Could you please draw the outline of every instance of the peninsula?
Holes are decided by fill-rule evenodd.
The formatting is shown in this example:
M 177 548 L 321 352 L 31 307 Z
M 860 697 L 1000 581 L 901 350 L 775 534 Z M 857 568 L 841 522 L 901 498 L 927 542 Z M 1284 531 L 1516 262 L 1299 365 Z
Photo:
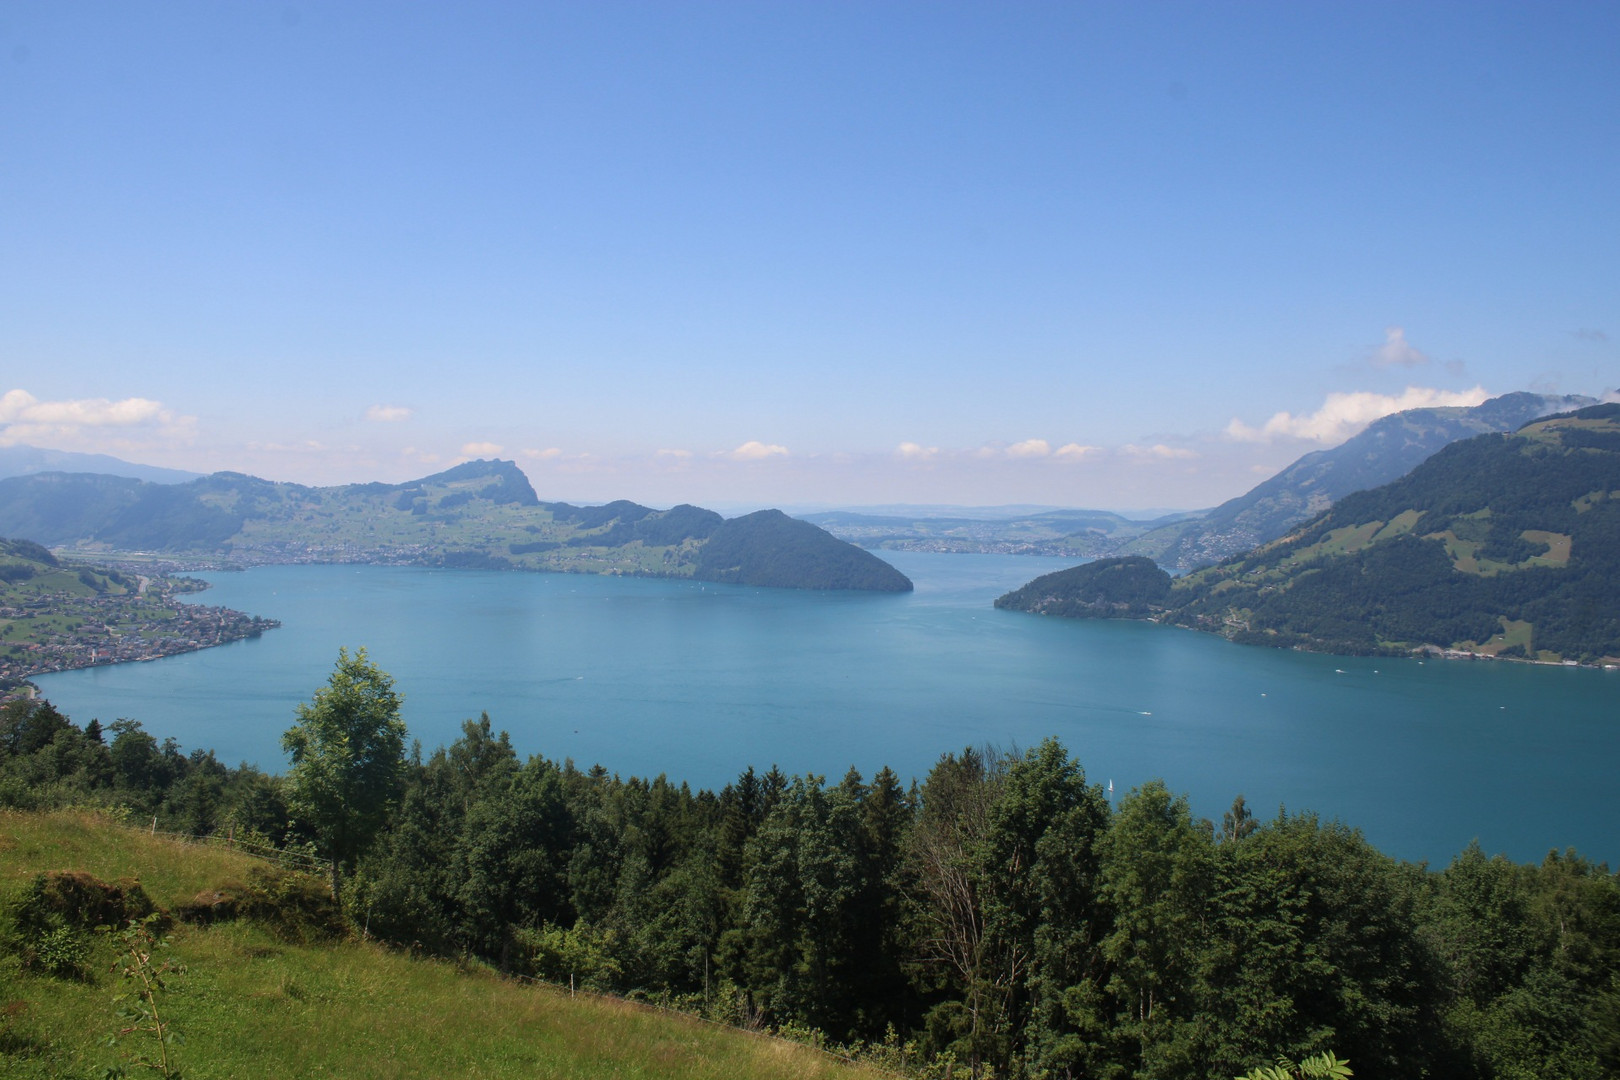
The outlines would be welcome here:
M 0 697 L 21 687 L 31 675 L 125 661 L 148 660 L 257 636 L 280 623 L 226 608 L 178 602 L 178 596 L 205 588 L 205 583 L 189 578 L 129 573 L 116 568 L 65 562 L 32 541 L 0 539 Z

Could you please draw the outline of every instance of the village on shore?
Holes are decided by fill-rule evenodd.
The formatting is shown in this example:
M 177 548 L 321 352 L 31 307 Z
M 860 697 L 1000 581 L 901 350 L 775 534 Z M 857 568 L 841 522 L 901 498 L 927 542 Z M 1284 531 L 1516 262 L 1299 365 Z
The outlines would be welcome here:
M 14 597 L 0 607 L 0 696 L 10 697 L 27 690 L 26 680 L 35 675 L 115 663 L 151 660 L 255 637 L 280 625 L 278 621 L 222 607 L 178 602 L 178 596 L 207 588 L 206 583 L 194 578 L 140 575 L 140 589 L 128 593 L 84 596 L 59 593 L 26 598 Z

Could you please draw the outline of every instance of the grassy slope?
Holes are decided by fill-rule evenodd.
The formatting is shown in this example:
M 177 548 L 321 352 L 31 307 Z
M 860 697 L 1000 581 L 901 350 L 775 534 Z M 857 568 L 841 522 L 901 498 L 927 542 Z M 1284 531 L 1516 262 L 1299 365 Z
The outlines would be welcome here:
M 257 926 L 237 922 L 206 929 L 180 926 L 170 933 L 171 956 L 188 967 L 159 1002 L 188 1040 L 175 1054 L 187 1078 L 293 1076 L 370 1077 L 783 1077 L 802 1078 L 878 1076 L 798 1046 L 613 1001 L 571 997 L 553 988 L 517 985 L 485 971 L 460 972 L 451 964 L 410 959 L 362 942 L 312 948 L 285 944 Z M 242 878 L 251 860 L 225 850 L 183 846 L 82 813 L 6 814 L 0 817 L 0 933 L 10 940 L 10 902 L 37 872 L 80 869 L 108 881 L 136 876 L 156 903 L 165 909 L 223 881 Z M 118 1024 L 109 1000 L 122 982 L 106 971 L 113 954 L 106 941 L 98 942 L 93 984 L 21 975 L 14 955 L 0 955 L 0 1009 L 14 1014 L 0 1048 L 0 1073 L 15 1078 L 96 1074 L 118 1054 L 102 1045 Z

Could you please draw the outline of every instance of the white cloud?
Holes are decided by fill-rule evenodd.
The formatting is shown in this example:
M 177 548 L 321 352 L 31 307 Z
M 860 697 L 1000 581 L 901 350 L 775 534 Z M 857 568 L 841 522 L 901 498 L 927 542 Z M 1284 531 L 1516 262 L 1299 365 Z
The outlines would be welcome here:
M 1047 439 L 1031 438 L 1013 444 L 991 443 L 971 449 L 943 449 L 911 442 L 902 442 L 894 452 L 894 456 L 905 461 L 972 460 L 991 461 L 1021 461 L 1050 460 L 1066 462 L 1080 461 L 1103 451 L 1100 447 L 1070 442 L 1054 450 Z
M 1142 461 L 1189 460 L 1199 457 L 1198 452 L 1184 448 L 1175 448 L 1162 443 L 1149 446 L 1142 446 L 1130 444 L 1121 447 L 1121 453 L 1129 457 Z
M 1045 457 L 1050 454 L 1050 445 L 1045 439 L 1027 439 L 1009 446 L 1006 451 L 1007 455 L 1014 458 L 1032 458 Z
M 653 458 L 655 466 L 660 467 L 663 471 L 671 473 L 684 473 L 690 470 L 695 456 L 692 451 L 678 448 L 661 448 L 654 453 Z
M 1314 413 L 1297 417 L 1288 412 L 1278 412 L 1258 428 L 1247 425 L 1235 417 L 1227 426 L 1224 433 L 1232 440 L 1246 442 L 1269 442 L 1281 437 L 1309 440 L 1331 445 L 1343 442 L 1376 420 L 1394 413 L 1416 408 L 1478 405 L 1490 396 L 1481 385 L 1462 392 L 1409 386 L 1399 396 L 1368 392 L 1336 392 L 1328 394 L 1322 406 Z
M 497 455 L 504 449 L 501 445 L 485 441 L 480 442 L 470 442 L 461 447 L 461 454 L 470 457 L 492 457 Z
M 41 401 L 23 389 L 13 389 L 0 396 L 0 445 L 12 445 L 23 441 L 43 440 L 74 442 L 81 436 L 95 431 L 135 429 L 158 433 L 171 439 L 188 440 L 194 436 L 195 418 L 176 414 L 157 401 L 135 397 L 114 401 L 104 398 Z
M 306 455 L 355 454 L 362 450 L 359 446 L 351 444 L 338 446 L 329 444 L 311 438 L 295 442 L 251 441 L 244 445 L 250 452 L 278 455 Z
M 164 411 L 160 403 L 145 398 L 131 398 L 115 402 L 105 399 L 84 399 L 50 402 L 39 401 L 26 391 L 15 389 L 0 397 L 0 423 L 32 423 L 71 426 L 125 426 L 146 423 L 160 417 Z
M 1430 362 L 1430 357 L 1413 346 L 1406 340 L 1404 328 L 1397 326 L 1387 327 L 1385 342 L 1374 350 L 1371 359 L 1372 363 L 1378 367 L 1403 367 L 1410 368 L 1424 365 Z
M 564 453 L 560 448 L 553 447 L 544 449 L 534 449 L 530 448 L 520 451 L 525 458 L 533 460 L 552 460 L 562 457 Z
M 365 416 L 367 420 L 375 422 L 401 422 L 413 416 L 413 410 L 409 407 L 394 405 L 377 404 L 369 407 L 366 411 Z
M 895 455 L 904 460 L 920 461 L 933 459 L 939 455 L 940 451 L 938 447 L 926 447 L 914 442 L 907 441 L 900 444 L 895 451 Z
M 779 456 L 786 456 L 789 452 L 785 446 L 773 444 L 766 444 L 756 440 L 751 440 L 741 445 L 728 455 L 735 460 L 744 461 L 757 461 Z

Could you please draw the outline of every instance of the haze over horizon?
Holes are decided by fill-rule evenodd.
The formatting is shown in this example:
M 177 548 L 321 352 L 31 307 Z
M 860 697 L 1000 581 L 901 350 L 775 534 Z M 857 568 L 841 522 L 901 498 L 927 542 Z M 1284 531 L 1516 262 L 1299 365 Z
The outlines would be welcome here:
M 518 5 L 19 3 L 0 18 L 0 443 L 111 455 L 146 464 L 320 484 L 411 479 L 477 456 L 516 459 L 543 498 L 722 505 L 1031 504 L 1116 508 L 1209 507 L 1402 407 L 1473 403 L 1513 390 L 1604 395 L 1620 386 L 1620 205 L 1619 7 L 1516 3 L 1163 5 L 1123 4 Z

